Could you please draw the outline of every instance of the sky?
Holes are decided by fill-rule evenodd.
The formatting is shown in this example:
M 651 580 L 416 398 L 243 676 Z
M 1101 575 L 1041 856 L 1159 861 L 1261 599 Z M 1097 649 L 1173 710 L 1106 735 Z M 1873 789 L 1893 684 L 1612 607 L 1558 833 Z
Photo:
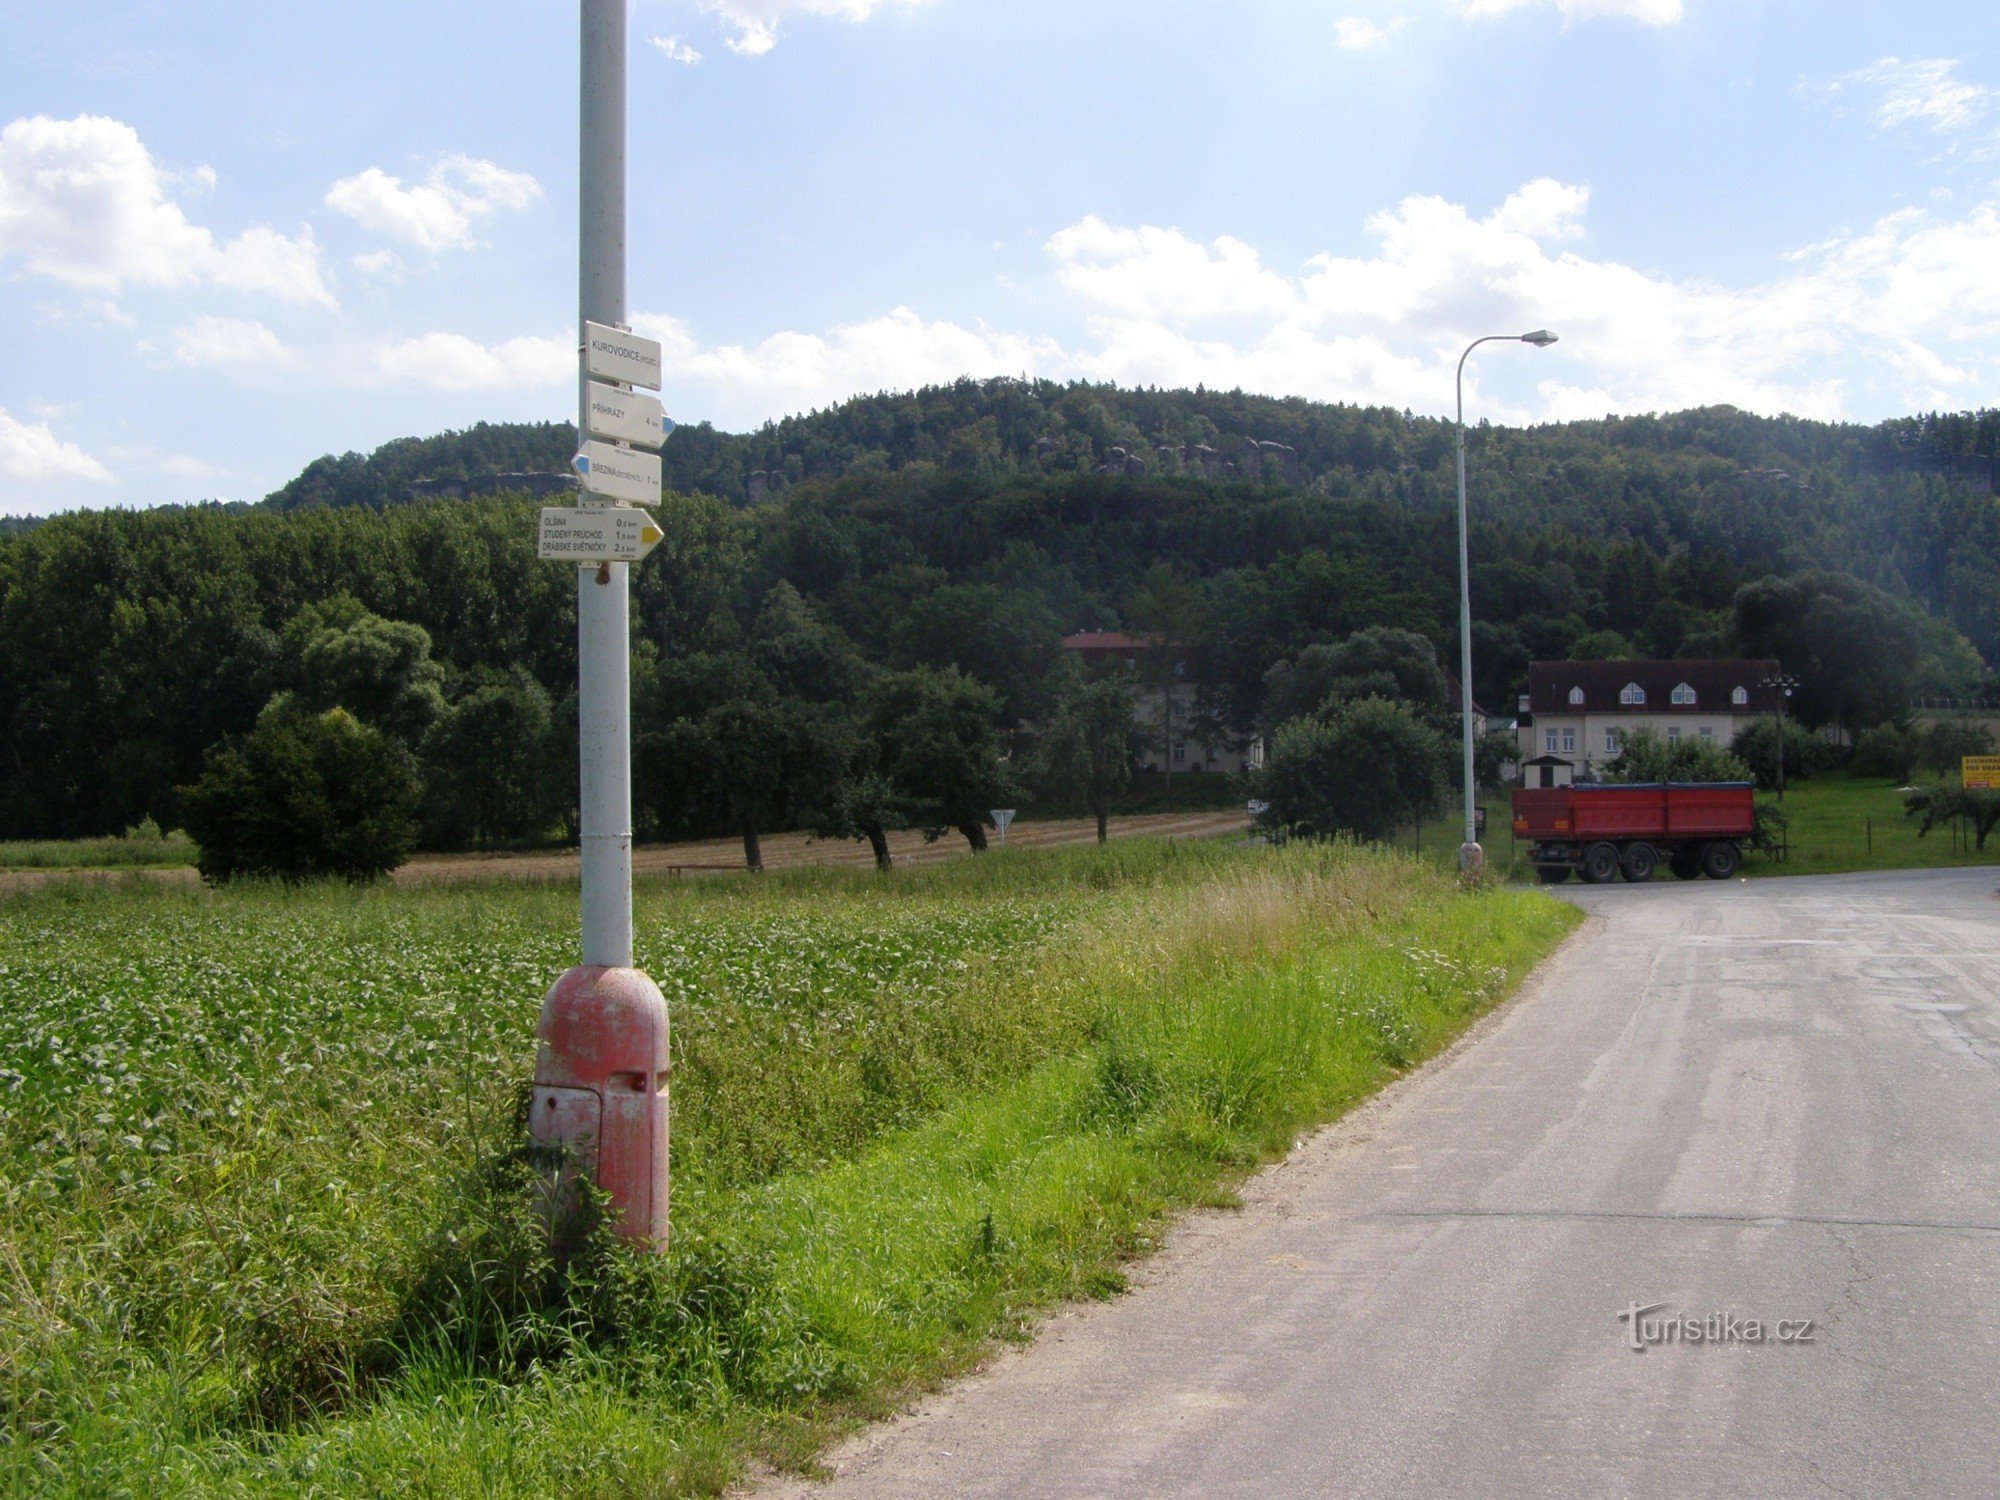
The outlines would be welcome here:
M 1488 345 L 1467 366 L 1467 418 L 1517 424 L 1714 404 L 1860 421 L 2000 400 L 2000 74 L 1990 0 L 884 0 L 632 0 L 630 90 L 632 323 L 665 344 L 669 415 L 738 431 L 856 394 L 993 374 L 1229 388 L 1450 414 L 1457 356 L 1474 337 L 1551 327 L 1558 346 Z M 264 496 L 317 456 L 488 421 L 574 416 L 577 6 L 552 0 L 277 6 L 245 0 L 0 0 L 0 515 Z

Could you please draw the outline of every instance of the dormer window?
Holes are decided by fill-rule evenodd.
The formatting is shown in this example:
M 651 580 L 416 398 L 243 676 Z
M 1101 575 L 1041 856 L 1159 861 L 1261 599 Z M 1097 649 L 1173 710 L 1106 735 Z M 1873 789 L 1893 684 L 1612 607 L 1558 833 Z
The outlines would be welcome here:
M 1627 684 L 1620 692 L 1620 703 L 1628 707 L 1645 705 L 1647 701 L 1645 690 L 1635 682 Z
M 1745 687 L 1739 686 L 1732 691 L 1732 705 L 1739 707 L 1747 706 L 1749 699 L 1748 691 Z
M 1672 703 L 1676 706 L 1695 706 L 1697 702 L 1696 690 L 1689 684 L 1683 683 L 1673 689 L 1671 696 Z
M 1585 692 L 1580 686 L 1572 688 L 1568 696 L 1568 701 L 1571 706 L 1582 706 L 1585 701 Z

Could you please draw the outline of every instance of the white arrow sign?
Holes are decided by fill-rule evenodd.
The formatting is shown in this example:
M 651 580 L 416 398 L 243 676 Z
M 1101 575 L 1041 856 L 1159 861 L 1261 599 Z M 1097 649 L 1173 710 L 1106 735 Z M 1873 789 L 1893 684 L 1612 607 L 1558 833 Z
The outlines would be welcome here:
M 585 373 L 591 377 L 659 390 L 662 382 L 662 348 L 659 342 L 643 338 L 622 330 L 593 322 L 585 322 L 584 353 Z
M 580 477 L 581 487 L 586 493 L 609 500 L 646 505 L 659 505 L 662 485 L 662 462 L 657 454 L 645 453 L 599 441 L 586 441 L 573 460 L 573 466 Z
M 663 538 L 663 530 L 644 512 L 621 508 L 547 508 L 541 509 L 537 556 L 546 560 L 561 560 L 581 563 L 642 560 Z
M 1016 809 L 994 809 L 989 811 L 989 815 L 999 833 L 1002 846 L 1006 843 L 1008 829 L 1016 814 Z
M 650 449 L 660 449 L 674 425 L 666 420 L 661 402 L 652 396 L 591 381 L 588 385 L 588 405 L 586 411 L 586 433 L 588 437 L 627 442 Z

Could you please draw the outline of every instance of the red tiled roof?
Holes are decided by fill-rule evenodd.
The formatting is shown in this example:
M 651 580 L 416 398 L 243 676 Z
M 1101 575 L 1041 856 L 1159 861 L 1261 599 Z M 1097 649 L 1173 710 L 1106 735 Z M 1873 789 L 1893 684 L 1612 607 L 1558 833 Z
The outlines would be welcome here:
M 1705 713 L 1770 714 L 1778 711 L 1777 689 L 1761 686 L 1762 679 L 1777 673 L 1778 663 L 1771 660 L 1731 659 L 1685 659 L 1661 661 L 1638 660 L 1535 662 L 1530 667 L 1530 711 L 1538 716 L 1574 713 Z M 1621 703 L 1621 692 L 1633 682 L 1645 691 L 1646 701 L 1641 707 Z M 1694 705 L 1674 705 L 1673 690 L 1684 683 L 1696 690 Z M 1748 691 L 1747 705 L 1734 705 L 1733 694 L 1738 686 Z M 1585 696 L 1581 706 L 1570 703 L 1571 690 L 1581 687 Z

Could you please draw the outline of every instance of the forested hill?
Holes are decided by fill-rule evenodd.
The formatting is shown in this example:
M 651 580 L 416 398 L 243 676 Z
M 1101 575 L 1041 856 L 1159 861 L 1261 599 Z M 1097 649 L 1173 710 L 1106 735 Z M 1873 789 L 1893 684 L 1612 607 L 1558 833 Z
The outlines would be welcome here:
M 1606 546 L 1633 541 L 1662 560 L 1677 551 L 1724 556 L 1742 574 L 1833 568 L 1915 601 L 1965 634 L 1992 665 L 2000 659 L 2000 410 L 1922 415 L 1869 426 L 1766 417 L 1722 407 L 1518 429 L 1482 427 L 1472 436 L 1476 513 L 1508 531 L 1545 531 Z M 1297 496 L 1301 505 L 1351 500 L 1418 515 L 1450 503 L 1454 490 L 1450 423 L 1381 409 L 1201 390 L 1131 390 L 1088 384 L 972 379 L 910 393 L 867 396 L 736 436 L 702 425 L 677 428 L 663 452 L 666 487 L 754 508 L 793 494 L 807 508 L 865 504 L 883 476 L 913 470 L 989 491 L 1083 477 Z M 528 491 L 544 495 L 567 471 L 573 426 L 492 424 L 317 461 L 265 503 L 281 509 L 355 503 L 378 509 L 416 498 Z M 1185 560 L 1197 575 L 1228 566 L 1220 556 Z
M 897 470 L 915 463 L 976 475 L 1110 473 L 1268 482 L 1339 494 L 1368 477 L 1434 469 L 1450 452 L 1451 425 L 1389 410 L 1201 390 L 1131 390 L 1088 384 L 970 379 L 908 393 L 866 396 L 737 436 L 703 424 L 677 428 L 663 453 L 667 487 L 748 504 L 807 479 Z M 1931 475 L 1961 478 L 2000 492 L 2000 411 L 1933 414 L 1866 426 L 1762 417 L 1721 407 L 1509 431 L 1482 428 L 1482 439 L 1523 464 L 1562 463 L 1584 451 L 1635 459 L 1728 463 L 1753 476 L 1795 480 Z M 493 493 L 493 480 L 511 475 L 564 475 L 576 441 L 571 423 L 481 424 L 460 432 L 395 440 L 368 454 L 325 455 L 266 500 L 279 509 L 325 504 L 389 505 L 465 486 Z

